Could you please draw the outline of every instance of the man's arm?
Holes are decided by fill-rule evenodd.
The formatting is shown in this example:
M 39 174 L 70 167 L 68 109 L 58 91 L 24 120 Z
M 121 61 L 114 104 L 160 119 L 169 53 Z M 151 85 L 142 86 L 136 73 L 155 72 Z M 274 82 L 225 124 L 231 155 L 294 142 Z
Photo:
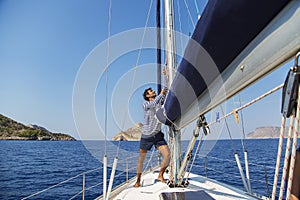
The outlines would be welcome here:
M 168 87 L 169 81 L 168 75 L 166 74 L 166 70 L 164 69 L 163 68 L 162 73 L 164 76 L 164 88 L 162 90 L 164 95 L 166 95 L 168 91 Z
M 164 94 L 162 94 L 162 91 L 160 95 L 159 93 L 158 97 L 157 95 L 153 101 L 147 101 L 143 103 L 143 109 L 146 110 L 151 109 L 149 108 L 154 108 L 160 101 L 164 96 Z
M 159 95 L 157 96 L 156 97 L 153 101 L 149 102 L 149 101 L 143 103 L 143 109 L 146 110 L 147 110 L 154 107 L 158 104 L 160 103 L 163 104 L 163 102 L 164 98 L 168 91 L 168 86 L 167 88 L 168 82 L 168 78 L 166 74 L 166 70 L 164 68 L 162 72 L 162 73 L 164 76 L 164 87 L 161 91 Z

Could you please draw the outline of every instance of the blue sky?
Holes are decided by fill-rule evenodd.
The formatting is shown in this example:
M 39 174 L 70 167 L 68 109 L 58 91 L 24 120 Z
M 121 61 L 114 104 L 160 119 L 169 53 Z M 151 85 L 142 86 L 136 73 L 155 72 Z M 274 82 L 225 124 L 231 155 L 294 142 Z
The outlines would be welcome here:
M 0 6 L 0 113 L 24 124 L 36 124 L 44 127 L 54 132 L 61 132 L 70 134 L 78 139 L 98 139 L 89 134 L 95 130 L 88 130 L 83 134 L 78 132 L 74 121 L 73 102 L 74 86 L 82 68 L 90 55 L 101 47 L 106 47 L 108 35 L 108 20 L 109 0 L 103 0 L 26 0 L 22 1 L 2 0 Z M 142 99 L 141 94 L 145 86 L 154 86 L 148 80 L 156 59 L 154 49 L 146 49 L 141 52 L 139 61 L 137 62 L 138 50 L 124 54 L 117 59 L 109 66 L 108 103 L 108 135 L 109 139 L 122 129 L 126 129 L 136 122 L 142 122 L 143 114 L 141 108 Z M 137 28 L 144 28 L 151 0 L 132 0 L 128 1 L 117 0 L 112 2 L 111 24 L 110 35 L 113 36 L 120 33 Z M 280 93 L 277 93 L 256 106 L 255 110 L 265 109 L 266 116 L 256 115 L 246 110 L 244 116 L 247 121 L 246 133 L 259 126 L 278 125 L 280 121 Z M 272 76 L 276 80 L 267 78 L 261 83 L 250 88 L 247 93 L 241 93 L 242 102 L 247 102 L 283 82 L 288 66 Z M 193 25 L 196 21 L 197 15 L 194 0 L 187 0 L 192 18 L 191 20 L 187 11 L 184 1 L 175 1 L 175 10 L 180 3 L 181 21 L 176 14 L 176 28 L 186 34 L 193 31 Z M 94 98 L 95 115 L 102 131 L 104 130 L 105 102 L 105 73 L 102 73 L 97 83 Z M 129 70 L 138 63 L 139 68 L 136 78 L 140 85 L 132 89 L 130 87 L 134 71 Z M 155 26 L 155 1 L 153 1 L 147 26 L 151 27 Z M 129 98 L 129 111 L 120 108 L 116 111 L 111 110 L 112 106 L 123 105 L 121 100 Z M 123 126 L 122 115 L 128 112 L 131 120 L 126 119 Z M 197 1 L 200 11 L 206 1 Z M 121 41 L 120 45 L 130 45 L 130 41 Z M 229 110 L 234 103 L 229 102 L 226 106 Z M 270 110 L 264 108 L 266 104 L 273 106 Z M 88 122 L 93 116 L 83 116 Z M 106 62 L 105 57 L 98 64 L 103 63 L 104 67 Z M 118 85 L 126 85 L 128 89 L 123 89 Z M 85 77 L 87 83 L 90 77 Z M 184 135 L 184 138 L 189 138 L 189 135 Z M 119 90 L 117 94 L 112 93 Z M 152 63 L 150 67 L 146 65 Z

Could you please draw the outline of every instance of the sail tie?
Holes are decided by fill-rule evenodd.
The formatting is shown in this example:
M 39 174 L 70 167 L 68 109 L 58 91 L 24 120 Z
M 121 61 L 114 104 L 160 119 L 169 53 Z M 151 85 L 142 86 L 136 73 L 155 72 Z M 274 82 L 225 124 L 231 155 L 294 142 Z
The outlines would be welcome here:
M 234 109 L 233 112 L 235 119 L 235 120 L 238 125 L 239 121 L 239 117 L 238 113 L 236 109 Z

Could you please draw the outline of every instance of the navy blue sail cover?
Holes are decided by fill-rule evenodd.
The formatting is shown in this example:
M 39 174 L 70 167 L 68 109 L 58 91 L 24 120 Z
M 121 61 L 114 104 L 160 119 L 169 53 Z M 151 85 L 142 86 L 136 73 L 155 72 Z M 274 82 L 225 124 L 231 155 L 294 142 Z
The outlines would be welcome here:
M 196 26 L 192 39 L 198 43 L 210 56 L 220 73 L 222 73 L 226 68 L 239 54 L 264 28 L 284 7 L 290 0 L 209 0 L 205 9 L 201 17 Z M 173 81 L 163 109 L 158 112 L 157 116 L 160 121 L 168 125 L 179 120 L 191 104 L 197 98 L 204 92 L 210 83 L 215 79 L 217 75 L 207 72 L 205 76 L 198 73 L 204 70 L 209 71 L 209 66 L 204 63 L 203 59 L 197 59 L 202 57 L 203 50 L 196 48 L 194 44 L 189 42 L 185 51 L 184 57 L 178 67 L 175 77 Z M 194 91 L 195 95 L 187 95 L 185 91 L 187 87 L 191 87 Z

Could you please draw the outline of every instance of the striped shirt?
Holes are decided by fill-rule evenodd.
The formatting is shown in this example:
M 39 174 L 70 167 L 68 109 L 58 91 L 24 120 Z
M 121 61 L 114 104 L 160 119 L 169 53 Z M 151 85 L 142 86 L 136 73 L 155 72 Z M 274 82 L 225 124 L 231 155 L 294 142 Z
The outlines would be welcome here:
M 152 101 L 145 101 L 142 106 L 144 111 L 144 122 L 142 132 L 142 138 L 146 138 L 154 135 L 161 131 L 161 123 L 156 117 L 156 111 L 160 108 L 161 108 L 164 102 L 165 96 L 166 95 L 160 94 Z M 164 88 L 166 92 L 167 89 L 168 88 Z

